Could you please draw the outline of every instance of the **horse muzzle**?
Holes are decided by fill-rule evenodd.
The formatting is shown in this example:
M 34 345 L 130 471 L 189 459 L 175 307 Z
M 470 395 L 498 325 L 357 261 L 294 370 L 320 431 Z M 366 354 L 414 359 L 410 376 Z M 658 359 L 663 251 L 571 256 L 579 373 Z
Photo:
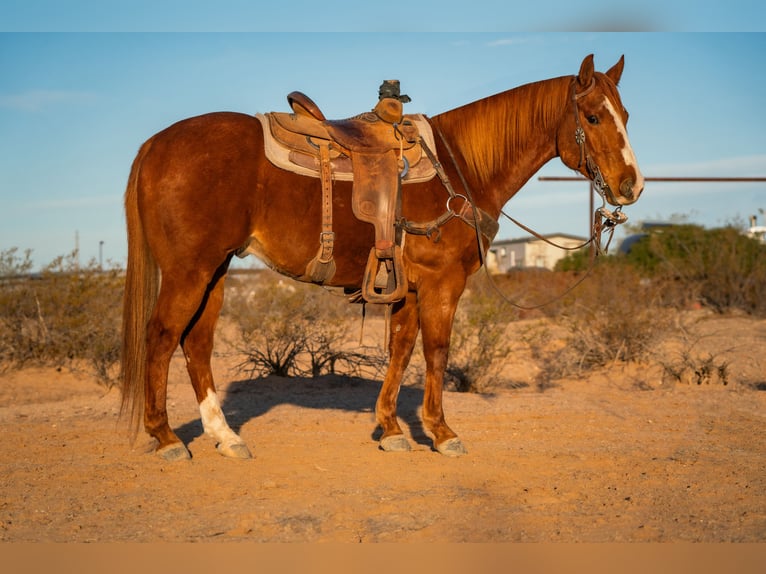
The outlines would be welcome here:
M 586 173 L 590 178 L 597 192 L 608 202 L 614 206 L 630 205 L 636 201 L 643 190 L 644 182 L 644 178 L 638 170 L 633 174 L 621 180 L 618 186 L 612 187 L 590 156 L 586 158 Z M 616 184 L 616 180 L 611 182 Z
M 593 182 L 596 187 L 601 189 L 601 194 L 607 202 L 614 206 L 621 206 L 630 205 L 636 202 L 643 191 L 644 185 L 644 177 L 638 172 L 637 177 L 631 176 L 627 177 L 621 180 L 618 187 L 612 187 L 601 174 L 600 170 L 595 168 Z
M 629 205 L 637 201 L 643 190 L 644 186 L 644 180 L 640 175 L 638 179 L 630 178 L 623 179 L 619 187 L 619 194 L 609 193 L 610 197 L 615 201 L 614 205 Z

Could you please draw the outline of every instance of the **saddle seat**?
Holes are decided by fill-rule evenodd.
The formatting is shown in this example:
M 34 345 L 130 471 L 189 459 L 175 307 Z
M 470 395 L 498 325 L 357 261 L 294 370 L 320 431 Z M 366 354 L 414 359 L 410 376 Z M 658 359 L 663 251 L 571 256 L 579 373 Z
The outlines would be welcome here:
M 358 219 L 373 224 L 375 231 L 375 244 L 371 250 L 364 276 L 361 297 L 368 302 L 389 303 L 403 298 L 407 291 L 407 281 L 404 276 L 401 250 L 395 228 L 401 183 L 427 180 L 434 176 L 436 168 L 427 161 L 420 162 L 425 155 L 421 143 L 422 131 L 426 132 L 432 146 L 430 127 L 423 116 L 403 115 L 401 99 L 393 97 L 382 97 L 373 110 L 347 119 L 329 120 L 309 97 L 300 92 L 292 92 L 287 98 L 293 112 L 275 112 L 257 115 L 264 127 L 266 155 L 278 167 L 321 179 L 323 199 L 322 229 L 318 254 L 307 266 L 304 276 L 298 279 L 323 284 L 334 275 L 332 216 L 332 180 L 352 181 L 352 210 Z M 420 164 L 422 169 L 414 170 Z
M 377 151 L 381 152 L 400 147 L 402 138 L 409 145 L 405 146 L 410 148 L 417 142 L 418 130 L 410 121 L 404 122 L 402 102 L 395 98 L 382 98 L 372 111 L 351 118 L 338 120 L 327 120 L 316 104 L 305 94 L 296 91 L 289 94 L 287 100 L 296 116 L 318 121 L 325 129 L 328 137 L 347 150 L 356 151 Z M 307 134 L 302 130 L 315 131 L 305 123 L 292 126 L 300 133 Z M 390 129 L 394 126 L 398 126 L 399 132 Z
M 380 101 L 374 110 L 351 118 L 339 120 L 326 120 L 324 115 L 312 100 L 300 92 L 292 92 L 287 98 L 294 112 L 271 112 L 265 115 L 258 115 L 268 133 L 266 144 L 266 154 L 272 162 L 279 167 L 305 175 L 319 177 L 320 166 L 319 147 L 322 142 L 332 142 L 329 151 L 333 178 L 342 181 L 353 181 L 353 172 L 351 158 L 352 152 L 367 153 L 382 153 L 393 149 L 406 161 L 407 169 L 401 176 L 403 184 L 426 181 L 434 177 L 436 173 L 435 168 L 427 161 L 420 162 L 426 157 L 418 138 L 422 138 L 434 150 L 432 131 L 425 117 L 419 114 L 401 115 L 401 102 L 388 97 Z

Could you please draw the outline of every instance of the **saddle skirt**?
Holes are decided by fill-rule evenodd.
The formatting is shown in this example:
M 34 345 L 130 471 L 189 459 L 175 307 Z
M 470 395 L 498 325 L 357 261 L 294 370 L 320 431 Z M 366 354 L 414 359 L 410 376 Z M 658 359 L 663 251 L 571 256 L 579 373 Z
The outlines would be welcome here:
M 264 134 L 265 156 L 277 167 L 305 176 L 319 178 L 321 167 L 319 152 L 319 142 L 330 141 L 330 165 L 333 179 L 339 181 L 354 181 L 353 166 L 351 157 L 355 144 L 352 129 L 342 129 L 343 122 L 353 122 L 355 118 L 333 122 L 321 122 L 298 114 L 283 112 L 271 112 L 266 114 L 256 114 L 262 125 Z M 436 176 L 436 170 L 428 158 L 416 137 L 413 141 L 401 140 L 399 153 L 407 160 L 408 169 L 402 180 L 402 184 L 425 182 Z M 431 150 L 435 150 L 433 133 L 430 125 L 422 114 L 405 114 L 402 121 L 403 126 L 411 126 Z M 370 143 L 366 140 L 362 148 L 371 149 Z M 360 142 L 367 133 L 359 135 Z

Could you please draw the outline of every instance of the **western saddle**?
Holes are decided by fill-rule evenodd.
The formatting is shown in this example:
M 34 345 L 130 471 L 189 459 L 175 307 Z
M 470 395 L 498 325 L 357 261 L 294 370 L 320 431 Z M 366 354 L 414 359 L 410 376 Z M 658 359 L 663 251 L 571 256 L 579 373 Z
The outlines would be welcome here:
M 425 131 L 433 147 L 429 124 L 421 115 L 403 115 L 403 102 L 411 101 L 407 95 L 399 95 L 399 81 L 387 80 L 380 87 L 378 104 L 371 111 L 343 120 L 328 120 L 314 102 L 302 92 L 292 92 L 286 97 L 293 112 L 275 112 L 257 115 L 264 127 L 266 155 L 276 166 L 320 179 L 322 191 L 322 222 L 318 253 L 308 264 L 301 280 L 322 284 L 330 280 L 335 273 L 332 207 L 332 183 L 334 179 L 352 181 L 352 209 L 357 219 L 374 225 L 375 243 L 371 248 L 363 278 L 361 298 L 369 303 L 391 303 L 403 298 L 408 290 L 403 267 L 401 232 L 396 228 L 402 183 L 427 180 L 434 176 L 436 170 L 430 161 L 419 161 L 425 156 L 421 141 Z

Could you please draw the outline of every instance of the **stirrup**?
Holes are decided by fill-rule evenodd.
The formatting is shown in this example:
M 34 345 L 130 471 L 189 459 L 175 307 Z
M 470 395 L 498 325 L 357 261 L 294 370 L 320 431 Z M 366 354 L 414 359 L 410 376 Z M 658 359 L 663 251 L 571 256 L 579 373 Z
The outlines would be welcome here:
M 368 303 L 392 303 L 400 300 L 406 296 L 408 289 L 408 283 L 404 275 L 402 251 L 399 245 L 394 246 L 393 258 L 378 258 L 375 246 L 371 249 L 363 278 L 361 295 Z M 381 288 L 375 284 L 381 270 L 388 276 L 387 285 Z

